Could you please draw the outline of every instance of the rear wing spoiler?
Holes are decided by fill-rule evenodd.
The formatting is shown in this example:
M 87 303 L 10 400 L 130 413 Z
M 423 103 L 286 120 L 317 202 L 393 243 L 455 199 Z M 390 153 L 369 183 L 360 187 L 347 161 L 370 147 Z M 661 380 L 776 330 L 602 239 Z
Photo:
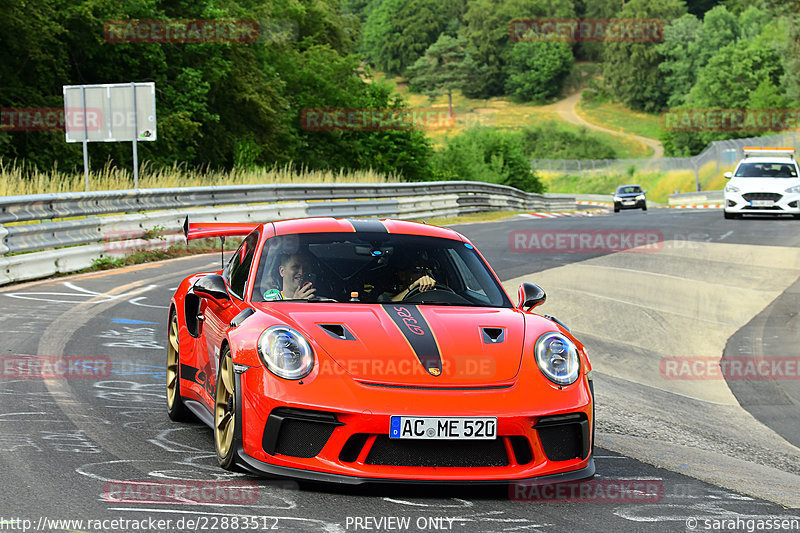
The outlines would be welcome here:
M 782 156 L 794 159 L 796 150 L 792 147 L 742 147 L 745 159 L 750 156 L 757 157 L 767 157 Z
M 223 223 L 219 222 L 205 223 L 190 223 L 188 215 L 183 226 L 183 231 L 187 241 L 195 239 L 220 237 L 239 236 L 246 236 L 262 224 L 257 223 Z

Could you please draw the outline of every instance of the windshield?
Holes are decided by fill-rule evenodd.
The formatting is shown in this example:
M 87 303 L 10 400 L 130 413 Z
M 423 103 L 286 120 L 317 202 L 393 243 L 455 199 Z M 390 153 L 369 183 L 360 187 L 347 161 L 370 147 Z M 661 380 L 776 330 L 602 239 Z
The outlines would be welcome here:
M 642 189 L 638 186 L 622 186 L 617 189 L 617 194 L 630 194 L 637 193 L 637 194 L 642 192 Z
M 424 304 L 511 307 L 511 303 L 486 265 L 471 245 L 461 241 L 432 237 L 378 233 L 314 233 L 272 237 L 266 242 L 260 259 L 252 296 L 253 301 L 298 301 L 372 303 L 399 301 Z
M 757 177 L 761 178 L 765 177 L 774 178 L 794 178 L 798 176 L 796 165 L 792 162 L 748 162 L 740 164 L 735 173 L 735 177 Z

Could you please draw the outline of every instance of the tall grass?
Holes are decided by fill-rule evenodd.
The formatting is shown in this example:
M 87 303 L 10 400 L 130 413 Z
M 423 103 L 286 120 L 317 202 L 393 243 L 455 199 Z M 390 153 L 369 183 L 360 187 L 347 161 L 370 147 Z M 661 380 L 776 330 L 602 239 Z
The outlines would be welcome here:
M 400 181 L 400 177 L 393 174 L 385 175 L 369 170 L 311 170 L 289 164 L 270 168 L 258 168 L 222 170 L 190 168 L 180 163 L 171 167 L 154 169 L 144 163 L 139 172 L 139 188 L 156 188 L 229 185 L 247 185 L 281 183 L 383 183 Z M 45 193 L 80 192 L 85 190 L 83 172 L 63 172 L 56 167 L 46 172 L 23 164 L 0 159 L 0 196 L 27 195 Z M 89 190 L 115 190 L 132 189 L 134 185 L 133 170 L 108 165 L 89 174 Z

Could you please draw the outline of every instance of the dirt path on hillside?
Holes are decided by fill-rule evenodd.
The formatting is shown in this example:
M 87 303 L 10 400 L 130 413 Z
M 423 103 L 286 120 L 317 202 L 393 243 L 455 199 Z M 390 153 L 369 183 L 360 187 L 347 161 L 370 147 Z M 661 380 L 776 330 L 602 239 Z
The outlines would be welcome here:
M 663 147 L 659 141 L 653 139 L 606 128 L 589 122 L 579 115 L 576 110 L 577 105 L 581 98 L 582 92 L 577 92 L 569 97 L 554 104 L 552 104 L 551 109 L 558 113 L 565 121 L 599 131 L 632 139 L 646 145 L 654 150 L 654 152 L 651 158 L 662 158 L 664 153 Z

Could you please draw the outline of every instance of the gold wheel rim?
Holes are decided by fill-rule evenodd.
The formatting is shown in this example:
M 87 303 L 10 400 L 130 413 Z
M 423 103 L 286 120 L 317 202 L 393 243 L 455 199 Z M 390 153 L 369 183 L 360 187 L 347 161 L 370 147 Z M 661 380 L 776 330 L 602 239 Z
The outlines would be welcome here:
M 178 379 L 179 351 L 178 328 L 177 316 L 173 312 L 169 328 L 169 340 L 167 350 L 167 362 L 166 381 L 167 401 L 170 408 L 174 405 L 178 386 Z
M 233 368 L 230 351 L 226 351 L 220 363 L 219 376 L 215 398 L 215 438 L 218 452 L 221 457 L 228 457 L 233 440 L 235 407 L 234 402 L 234 387 Z

